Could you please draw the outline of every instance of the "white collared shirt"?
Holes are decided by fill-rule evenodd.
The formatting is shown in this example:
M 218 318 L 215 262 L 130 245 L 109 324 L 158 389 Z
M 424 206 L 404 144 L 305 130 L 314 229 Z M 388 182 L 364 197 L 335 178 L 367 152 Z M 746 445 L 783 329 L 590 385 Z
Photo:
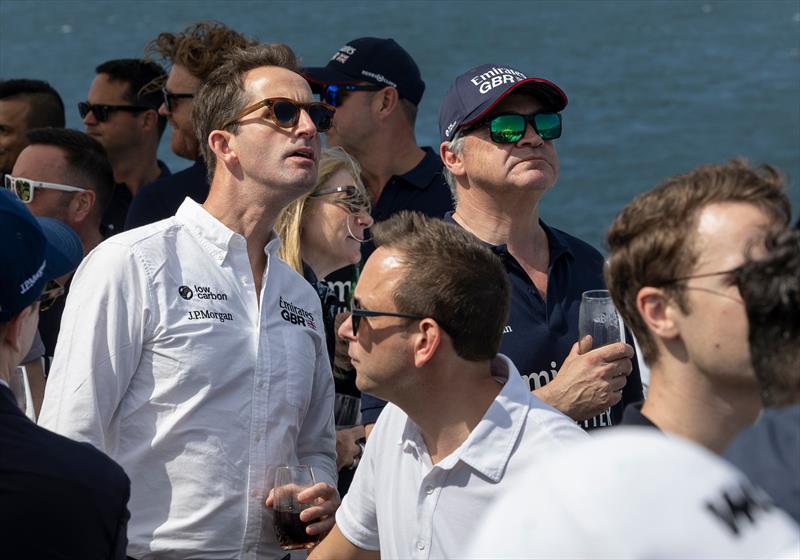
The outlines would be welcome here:
M 352 484 L 336 515 L 337 527 L 351 543 L 366 550 L 380 550 L 381 558 L 463 558 L 468 537 L 480 527 L 483 512 L 506 489 L 513 488 L 527 477 L 537 476 L 533 464 L 556 449 L 589 437 L 572 420 L 532 395 L 508 357 L 498 355 L 492 364 L 493 374 L 505 384 L 482 419 L 461 446 L 434 466 L 417 425 L 400 409 L 392 404 L 386 406 L 374 427 Z
M 328 359 L 319 298 L 311 286 L 276 256 L 280 240 L 275 235 L 265 249 L 268 259 L 259 306 L 245 239 L 225 226 L 188 198 L 173 218 L 114 236 L 94 249 L 80 265 L 70 289 L 41 414 L 40 425 L 77 440 L 90 442 L 114 458 L 131 477 L 129 555 L 142 559 L 165 553 L 171 558 L 265 558 L 280 555 L 264 501 L 273 483 L 274 467 L 281 464 L 310 464 L 318 480 L 336 486 L 335 437 L 333 418 L 334 387 Z

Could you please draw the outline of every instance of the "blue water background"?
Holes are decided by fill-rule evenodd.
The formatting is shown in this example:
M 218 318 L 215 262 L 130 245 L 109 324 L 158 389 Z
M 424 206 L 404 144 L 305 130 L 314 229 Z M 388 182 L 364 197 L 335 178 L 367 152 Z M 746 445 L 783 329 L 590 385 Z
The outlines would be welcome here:
M 564 135 L 557 144 L 563 170 L 557 186 L 543 198 L 542 215 L 549 222 L 601 247 L 604 232 L 621 206 L 668 176 L 707 162 L 720 162 L 741 154 L 756 163 L 770 162 L 787 173 L 795 217 L 800 206 L 800 1 L 789 1 L 467 2 L 354 2 L 314 1 L 296 2 L 32 1 L 0 0 L 0 77 L 48 79 L 62 95 L 68 108 L 67 126 L 83 129 L 75 105 L 85 98 L 96 65 L 108 59 L 141 56 L 146 42 L 162 31 L 177 31 L 194 21 L 213 18 L 263 41 L 288 43 L 307 65 L 323 65 L 345 41 L 361 36 L 393 37 L 416 58 L 427 85 L 417 124 L 419 143 L 438 146 L 437 114 L 441 98 L 454 77 L 471 66 L 487 62 L 505 63 L 557 82 L 571 99 L 564 115 Z M 160 155 L 175 171 L 189 165 L 171 154 L 166 134 Z

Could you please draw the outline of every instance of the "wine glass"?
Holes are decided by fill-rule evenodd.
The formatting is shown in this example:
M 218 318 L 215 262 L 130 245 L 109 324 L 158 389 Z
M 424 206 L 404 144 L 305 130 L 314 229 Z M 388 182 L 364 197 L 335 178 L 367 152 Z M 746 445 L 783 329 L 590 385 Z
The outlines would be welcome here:
M 583 293 L 579 313 L 579 328 L 580 352 L 584 353 L 592 349 L 597 348 L 617 342 L 625 342 L 624 326 L 622 320 L 613 303 L 608 290 L 591 290 Z M 591 347 L 581 341 L 586 335 L 591 335 L 592 339 Z
M 297 498 L 298 494 L 316 484 L 311 466 L 305 465 L 296 466 L 278 466 L 275 473 L 275 483 L 273 495 L 274 525 L 276 537 L 280 546 L 284 550 L 290 550 L 311 548 L 319 541 L 319 535 L 310 535 L 306 532 L 306 528 L 311 522 L 300 521 L 300 512 L 314 504 L 300 503 Z

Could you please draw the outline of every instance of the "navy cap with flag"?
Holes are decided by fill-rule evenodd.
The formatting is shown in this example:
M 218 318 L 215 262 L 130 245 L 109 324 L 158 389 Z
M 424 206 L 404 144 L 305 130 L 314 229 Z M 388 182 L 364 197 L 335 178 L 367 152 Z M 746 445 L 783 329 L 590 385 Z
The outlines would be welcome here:
M 392 39 L 362 37 L 349 42 L 338 50 L 325 67 L 311 67 L 303 69 L 302 73 L 309 83 L 315 93 L 320 93 L 323 86 L 331 84 L 348 85 L 367 82 L 396 88 L 400 96 L 417 106 L 421 100 L 425 89 L 425 84 L 421 77 L 419 68 L 407 51 Z
M 451 141 L 459 129 L 477 122 L 496 106 L 503 98 L 515 91 L 527 91 L 540 100 L 546 109 L 557 112 L 563 110 L 568 102 L 566 94 L 555 84 L 545 79 L 528 75 L 507 65 L 493 64 L 484 64 L 471 69 L 457 77 L 444 97 L 439 113 L 440 141 Z
M 0 189 L 0 267 L 0 323 L 6 322 L 37 300 L 47 281 L 63 276 L 77 268 L 83 256 L 83 250 L 79 236 L 66 224 L 52 218 L 35 218 L 20 200 L 8 190 Z

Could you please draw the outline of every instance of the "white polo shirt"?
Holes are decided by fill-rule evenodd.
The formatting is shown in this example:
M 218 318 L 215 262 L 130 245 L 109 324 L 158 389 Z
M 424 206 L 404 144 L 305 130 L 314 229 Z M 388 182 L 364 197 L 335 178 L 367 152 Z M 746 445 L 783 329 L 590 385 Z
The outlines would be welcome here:
M 129 555 L 143 559 L 165 554 L 170 558 L 265 558 L 280 555 L 264 500 L 272 486 L 274 467 L 281 464 L 310 464 L 319 480 L 336 486 L 335 437 L 333 418 L 334 387 L 328 360 L 319 299 L 312 287 L 276 256 L 279 243 L 277 236 L 264 248 L 268 258 L 260 296 L 256 292 L 244 238 L 224 226 L 188 197 L 173 218 L 114 236 L 93 250 L 80 265 L 69 292 L 39 424 L 75 440 L 91 442 L 121 464 L 131 479 Z
M 464 558 L 464 547 L 469 537 L 480 527 L 483 514 L 503 489 L 512 489 L 528 477 L 537 477 L 534 463 L 556 450 L 589 437 L 572 420 L 532 395 L 511 361 L 499 354 L 492 363 L 493 375 L 505 385 L 480 422 L 460 447 L 434 466 L 417 425 L 400 409 L 392 404 L 387 405 L 376 423 L 349 491 L 336 515 L 337 527 L 351 543 L 363 549 L 380 550 L 381 558 Z

